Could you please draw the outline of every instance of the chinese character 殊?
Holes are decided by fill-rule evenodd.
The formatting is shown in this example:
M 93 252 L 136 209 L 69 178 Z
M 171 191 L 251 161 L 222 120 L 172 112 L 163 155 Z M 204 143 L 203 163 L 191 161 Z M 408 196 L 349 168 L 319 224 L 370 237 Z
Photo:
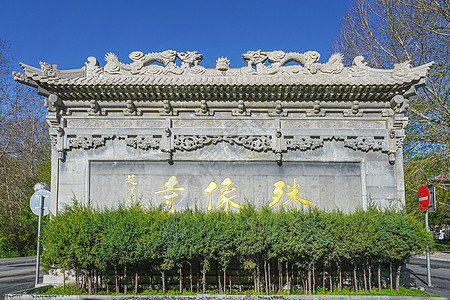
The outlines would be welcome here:
M 304 205 L 309 205 L 314 204 L 310 201 L 305 199 L 298 196 L 299 192 L 300 192 L 298 188 L 300 186 L 297 182 L 297 178 L 294 178 L 294 182 L 293 186 L 287 185 L 288 189 L 292 189 L 292 191 L 285 194 L 290 198 L 287 201 L 282 204 L 284 206 L 292 202 L 292 207 L 290 208 L 294 211 L 298 210 L 297 209 L 297 201 Z M 273 191 L 274 196 L 272 198 L 273 201 L 269 204 L 269 207 L 272 207 L 280 202 L 285 192 L 283 187 L 286 187 L 286 185 L 283 181 L 279 181 L 274 184 L 275 189 Z
M 219 190 L 220 194 L 219 196 L 220 200 L 216 203 L 218 204 L 217 208 L 221 208 L 224 207 L 224 211 L 228 213 L 230 206 L 237 209 L 241 209 L 242 207 L 241 205 L 231 200 L 237 197 L 237 195 L 228 195 L 234 192 L 237 188 L 229 188 L 234 182 L 227 176 L 221 183 L 222 188 Z M 217 189 L 218 185 L 212 180 L 204 190 L 205 193 L 209 194 L 209 202 L 207 210 L 212 212 L 212 195 L 213 191 Z
M 277 181 L 277 182 L 273 184 L 275 188 L 273 191 L 274 196 L 272 198 L 273 201 L 269 204 L 269 207 L 272 207 L 280 202 L 284 194 L 285 193 L 284 188 L 286 185 L 283 181 Z
M 126 179 L 125 180 L 128 185 L 127 192 L 128 198 L 127 203 L 130 204 L 134 204 L 135 202 L 135 188 L 137 184 L 134 179 L 135 179 L 135 175 L 128 175 Z
M 165 185 L 166 189 L 154 192 L 155 195 L 163 193 L 172 193 L 170 194 L 162 196 L 165 200 L 165 203 L 168 207 L 170 204 L 170 208 L 168 208 L 169 213 L 174 213 L 174 198 L 178 197 L 180 195 L 175 191 L 184 191 L 184 188 L 180 187 L 175 187 L 178 183 L 177 178 L 174 176 L 170 176 L 172 177 L 169 177 L 168 181 L 163 184 Z

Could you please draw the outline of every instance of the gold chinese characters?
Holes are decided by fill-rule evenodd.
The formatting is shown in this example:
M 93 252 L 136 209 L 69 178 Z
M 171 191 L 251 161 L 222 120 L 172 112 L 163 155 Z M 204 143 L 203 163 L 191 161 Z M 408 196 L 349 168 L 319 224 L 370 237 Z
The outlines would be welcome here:
M 137 184 L 135 181 L 135 175 L 128 175 L 124 182 L 126 182 L 128 186 L 127 191 L 128 200 L 127 201 L 128 204 L 133 204 L 136 202 L 135 195 L 135 189 Z
M 214 198 L 213 194 L 217 189 L 219 193 L 216 209 L 222 209 L 226 212 L 230 212 L 230 208 L 241 209 L 242 205 L 236 202 L 237 194 L 236 195 L 237 188 L 232 186 L 234 183 L 230 177 L 225 177 L 219 185 L 214 181 L 210 181 L 208 185 L 203 190 L 204 193 L 208 194 L 208 200 L 207 211 L 210 212 L 215 208 L 213 202 Z M 291 211 L 297 211 L 297 201 L 304 205 L 310 205 L 314 203 L 299 196 L 300 191 L 298 182 L 295 177 L 292 186 L 286 183 L 282 180 L 277 181 L 272 185 L 274 186 L 272 200 L 269 204 L 270 209 L 280 202 L 285 195 L 289 198 L 281 204 L 284 206 L 291 204 Z M 186 191 L 184 187 L 177 187 L 178 181 L 176 176 L 172 176 L 164 183 L 165 189 L 154 192 L 155 195 L 162 194 L 164 193 L 163 197 L 168 208 L 169 213 L 175 213 L 175 199 L 181 195 L 178 192 Z M 126 182 L 132 185 L 128 190 L 129 199 L 133 199 L 134 195 L 134 187 L 137 183 L 134 183 L 134 175 L 130 175 Z M 285 191 L 285 188 L 292 191 Z
M 292 202 L 291 210 L 295 211 L 297 210 L 297 201 L 304 205 L 309 205 L 314 204 L 310 201 L 302 198 L 298 196 L 299 192 L 300 192 L 298 188 L 300 186 L 297 182 L 297 178 L 294 178 L 294 183 L 292 186 L 288 185 L 287 186 L 288 189 L 292 189 L 292 191 L 285 194 L 290 198 L 287 201 L 282 204 L 284 206 Z M 285 193 L 284 189 L 286 185 L 284 181 L 278 181 L 272 185 L 276 188 L 273 191 L 273 195 L 272 200 L 273 200 L 269 205 L 269 207 L 273 207 L 281 201 L 281 199 Z
M 236 188 L 229 188 L 234 182 L 227 176 L 221 183 L 222 188 L 219 190 L 220 194 L 217 208 L 221 208 L 224 207 L 224 211 L 228 213 L 230 206 L 237 209 L 241 209 L 242 207 L 241 205 L 231 200 L 237 197 L 237 195 L 228 195 L 236 191 Z M 204 190 L 205 193 L 209 194 L 209 201 L 207 210 L 211 212 L 213 208 L 212 203 L 212 195 L 213 191 L 217 189 L 218 185 L 212 180 Z
M 173 192 L 170 194 L 162 196 L 165 200 L 165 204 L 171 207 L 168 209 L 169 213 L 173 213 L 175 212 L 174 207 L 174 198 L 178 197 L 180 195 L 175 191 L 184 191 L 184 188 L 180 187 L 176 188 L 175 187 L 178 183 L 177 178 L 174 176 L 170 176 L 172 177 L 169 177 L 168 181 L 163 184 L 166 188 L 166 189 L 154 192 L 155 195 L 163 193 L 168 193 Z

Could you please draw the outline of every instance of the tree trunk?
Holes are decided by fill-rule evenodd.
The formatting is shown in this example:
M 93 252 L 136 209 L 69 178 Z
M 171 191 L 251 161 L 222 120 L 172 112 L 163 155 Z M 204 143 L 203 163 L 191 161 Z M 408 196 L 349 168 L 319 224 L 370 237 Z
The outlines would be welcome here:
M 338 268 L 339 278 L 338 287 L 339 291 L 342 291 L 343 287 L 342 280 L 342 272 L 341 263 L 342 262 L 338 261 L 337 268 Z
M 264 279 L 265 283 L 265 293 L 268 294 L 269 294 L 269 290 L 268 275 L 267 264 L 267 260 L 264 260 L 264 271 L 265 281 Z
M 179 291 L 181 295 L 183 292 L 183 282 L 182 271 L 182 267 L 179 267 Z
M 202 272 L 202 288 L 203 294 L 206 294 L 206 267 L 204 262 Z
M 138 272 L 136 269 L 135 278 L 135 283 L 134 294 L 137 295 L 138 291 Z
M 279 292 L 282 292 L 283 288 L 283 284 L 282 271 L 282 266 L 280 261 L 278 259 L 278 265 L 279 281 Z
M 368 278 L 369 276 L 368 281 L 369 290 L 371 293 L 372 289 L 372 267 L 369 263 L 368 268 Z
M 125 265 L 124 270 L 124 293 L 126 296 L 128 291 L 127 288 L 127 272 L 126 274 L 127 269 Z
M 312 269 L 313 274 L 312 272 L 313 278 L 313 294 L 315 294 L 315 288 L 316 284 L 315 277 L 315 267 L 313 264 L 313 271 Z
M 329 279 L 330 283 L 329 281 L 330 285 L 330 291 L 332 294 L 333 290 L 332 275 L 331 263 L 330 265 L 330 281 Z
M 326 285 L 325 287 L 326 277 L 326 272 L 324 267 L 323 274 L 323 278 L 322 287 L 323 291 L 325 291 Z
M 117 269 L 118 268 L 114 267 L 115 275 L 115 289 L 116 293 L 119 293 L 119 282 Z
M 354 277 L 354 284 L 355 292 L 358 293 L 357 275 L 357 267 L 355 262 L 353 273 Z
M 379 262 L 378 267 L 378 290 L 381 294 L 381 265 Z
M 161 271 L 162 287 L 163 293 L 166 293 L 165 277 L 165 270 L 163 270 Z
M 88 291 L 89 295 L 92 295 L 92 277 L 91 279 L 92 275 L 90 270 L 89 272 L 88 279 Z
M 364 291 L 367 291 L 367 281 L 366 268 L 363 269 L 363 273 L 364 279 L 363 277 L 364 281 Z
M 257 292 L 260 293 L 261 291 L 261 286 L 260 271 L 260 267 L 259 263 L 256 264 L 257 276 Z
M 223 292 L 226 293 L 226 267 L 224 267 L 223 274 Z
M 193 290 L 193 282 L 192 269 L 192 265 L 191 263 L 189 264 L 190 268 L 190 291 L 192 294 Z
M 257 268 L 253 269 L 253 273 L 254 285 L 254 289 L 255 293 L 257 293 L 257 289 L 256 274 L 256 269 Z
M 310 296 L 311 294 L 311 270 L 308 269 L 308 285 L 307 287 L 308 291 L 307 291 Z
M 269 292 L 272 292 L 273 290 L 273 288 L 271 282 L 271 268 L 270 261 L 266 262 L 268 263 L 268 278 Z
M 76 283 L 75 281 L 76 285 L 76 290 L 78 290 L 79 284 L 78 286 L 79 275 L 79 271 L 77 267 L 75 270 Z
M 290 290 L 290 283 L 289 272 L 288 265 L 288 261 L 286 261 L 286 285 L 288 290 Z
M 392 263 L 390 263 L 389 266 L 390 286 L 390 290 L 391 294 L 393 290 L 393 278 L 392 274 L 393 276 L 392 271 Z
M 95 293 L 98 294 L 99 280 L 99 278 L 98 269 L 95 269 L 96 284 L 95 287 Z
M 396 291 L 399 291 L 400 280 L 400 276 L 402 265 L 400 265 L 397 267 L 396 278 Z

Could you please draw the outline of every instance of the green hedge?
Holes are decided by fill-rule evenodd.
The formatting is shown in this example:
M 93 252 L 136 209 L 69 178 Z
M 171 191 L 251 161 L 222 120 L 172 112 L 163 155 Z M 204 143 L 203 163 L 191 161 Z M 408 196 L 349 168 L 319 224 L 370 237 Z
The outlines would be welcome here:
M 326 212 L 314 209 L 294 212 L 281 210 L 273 211 L 267 208 L 256 209 L 251 205 L 247 205 L 237 213 L 191 211 L 177 212 L 171 215 L 159 209 L 146 209 L 138 205 L 104 210 L 75 202 L 73 206 L 67 208 L 50 222 L 43 231 L 42 243 L 43 247 L 42 262 L 44 269 L 58 268 L 65 270 L 76 270 L 77 285 L 85 285 L 93 293 L 111 286 L 117 291 L 127 293 L 130 288 L 136 293 L 144 289 L 161 288 L 165 293 L 168 288 L 175 288 L 181 292 L 194 290 L 206 292 L 206 288 L 212 288 L 222 292 L 249 287 L 258 293 L 269 293 L 290 289 L 300 289 L 307 293 L 313 293 L 317 290 L 351 288 L 355 291 L 381 289 L 382 283 L 389 277 L 391 290 L 393 285 L 392 270 L 396 273 L 395 285 L 398 291 L 400 271 L 410 253 L 423 251 L 426 245 L 432 245 L 432 238 L 425 230 L 424 226 L 408 215 L 401 212 L 371 208 L 348 214 L 340 212 Z M 386 277 L 381 271 L 383 266 L 391 270 Z

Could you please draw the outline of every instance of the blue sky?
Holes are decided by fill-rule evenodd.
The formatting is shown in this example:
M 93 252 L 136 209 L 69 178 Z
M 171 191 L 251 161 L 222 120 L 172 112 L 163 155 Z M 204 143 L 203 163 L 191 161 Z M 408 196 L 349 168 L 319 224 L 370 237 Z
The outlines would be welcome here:
M 341 20 L 352 0 L 303 0 L 253 1 L 241 0 L 217 1 L 213 0 L 205 1 L 192 0 L 180 1 L 140 1 L 134 0 L 86 1 L 6 0 L 1 4 L 0 15 L 0 38 L 11 42 L 16 63 L 21 62 L 38 67 L 40 61 L 58 65 L 58 69 L 70 69 L 82 67 L 88 56 L 95 56 L 103 67 L 105 52 L 115 52 L 123 62 L 129 62 L 128 55 L 131 51 L 156 52 L 172 49 L 180 52 L 197 50 L 204 55 L 201 65 L 208 68 L 215 67 L 215 62 L 218 57 L 225 56 L 231 60 L 231 67 L 240 67 L 246 65 L 241 56 L 246 51 L 260 49 L 264 51 L 279 50 L 301 52 L 315 50 L 321 53 L 321 62 L 326 61 L 331 53 L 331 45 L 339 33 Z

